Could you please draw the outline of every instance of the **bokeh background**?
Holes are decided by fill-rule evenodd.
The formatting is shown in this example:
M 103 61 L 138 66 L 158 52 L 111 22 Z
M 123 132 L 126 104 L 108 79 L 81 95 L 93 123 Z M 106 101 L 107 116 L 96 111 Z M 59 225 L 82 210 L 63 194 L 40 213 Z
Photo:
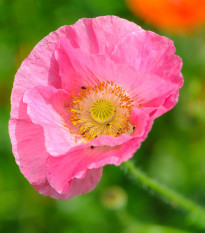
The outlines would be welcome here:
M 133 182 L 121 168 L 109 165 L 105 167 L 102 179 L 97 187 L 93 192 L 65 201 L 55 200 L 51 198 L 42 196 L 36 192 L 20 172 L 13 158 L 8 132 L 8 124 L 10 108 L 10 97 L 14 75 L 21 63 L 25 59 L 36 43 L 52 31 L 63 25 L 75 23 L 81 17 L 94 17 L 102 15 L 116 15 L 135 22 L 144 28 L 169 37 L 175 42 L 176 54 L 182 57 L 184 64 L 182 70 L 185 82 L 180 92 L 179 102 L 173 110 L 156 120 L 149 136 L 135 155 L 133 161 L 147 174 L 179 192 L 205 207 L 205 31 L 203 27 L 188 33 L 178 35 L 152 26 L 146 21 L 131 13 L 124 0 L 0 0 L 0 232 L 5 233 L 110 233 L 189 233 L 204 233 L 205 229 L 192 225 L 190 220 L 183 212 L 161 200 L 155 195 L 138 184 Z

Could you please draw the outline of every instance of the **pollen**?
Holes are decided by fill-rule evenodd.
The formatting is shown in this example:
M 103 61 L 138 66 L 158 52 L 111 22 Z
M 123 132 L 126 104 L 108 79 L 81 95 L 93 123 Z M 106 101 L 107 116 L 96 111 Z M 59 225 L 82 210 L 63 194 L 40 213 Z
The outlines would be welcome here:
M 75 133 L 84 138 L 88 141 L 93 139 L 101 135 L 110 135 L 116 137 L 124 133 L 129 134 L 133 132 L 133 127 L 130 122 L 130 117 L 133 106 L 133 102 L 132 100 L 123 88 L 112 82 L 106 81 L 92 87 L 88 86 L 81 88 L 80 92 L 77 96 L 73 96 L 73 101 L 72 105 L 70 118 L 73 124 L 75 129 Z

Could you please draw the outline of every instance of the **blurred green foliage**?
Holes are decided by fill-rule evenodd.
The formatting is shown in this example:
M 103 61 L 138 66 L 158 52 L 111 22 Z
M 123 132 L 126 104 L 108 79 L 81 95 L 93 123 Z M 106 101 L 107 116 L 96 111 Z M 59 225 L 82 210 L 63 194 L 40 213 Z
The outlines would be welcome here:
M 197 229 L 193 227 L 183 213 L 167 205 L 146 190 L 131 183 L 128 178 L 120 168 L 113 166 L 105 166 L 103 177 L 96 189 L 92 192 L 75 198 L 65 202 L 42 196 L 36 192 L 19 171 L 12 155 L 7 126 L 9 117 L 10 105 L 10 96 L 14 75 L 19 66 L 37 42 L 52 31 L 65 24 L 72 24 L 80 18 L 111 14 L 126 18 L 135 22 L 145 28 L 169 37 L 174 40 L 176 47 L 176 53 L 182 57 L 184 63 L 183 72 L 185 82 L 180 94 L 179 102 L 173 110 L 156 120 L 148 139 L 144 142 L 134 158 L 134 162 L 150 176 L 180 192 L 205 207 L 205 90 L 205 33 L 203 29 L 195 34 L 183 37 L 167 34 L 152 27 L 132 15 L 128 10 L 123 0 L 45 0 L 41 1 L 33 0 L 0 0 L 0 156 L 0 232 L 5 233 L 88 233 L 111 233 L 115 232 L 130 233 L 186 233 L 190 232 L 203 233 L 205 230 Z M 112 199 L 106 200 L 111 196 L 104 194 L 107 189 L 109 193 L 110 186 L 115 186 L 114 192 L 114 201 L 121 200 L 121 204 L 116 206 Z

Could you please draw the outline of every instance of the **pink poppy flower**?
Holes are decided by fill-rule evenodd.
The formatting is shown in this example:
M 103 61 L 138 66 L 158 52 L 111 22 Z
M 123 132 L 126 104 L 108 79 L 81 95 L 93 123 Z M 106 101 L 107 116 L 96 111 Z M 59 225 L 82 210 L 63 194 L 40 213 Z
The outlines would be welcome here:
M 56 198 L 65 200 L 90 191 L 98 184 L 102 174 L 102 167 L 107 164 L 119 165 L 124 161 L 130 159 L 146 137 L 151 128 L 154 119 L 173 108 L 177 102 L 179 90 L 183 83 L 183 78 L 181 74 L 182 60 L 174 54 L 175 48 L 172 41 L 149 31 L 145 31 L 135 24 L 126 20 L 113 16 L 105 16 L 92 19 L 81 19 L 72 26 L 63 26 L 40 41 L 24 61 L 16 74 L 11 99 L 11 118 L 9 124 L 9 131 L 12 143 L 13 153 L 22 173 L 39 193 Z

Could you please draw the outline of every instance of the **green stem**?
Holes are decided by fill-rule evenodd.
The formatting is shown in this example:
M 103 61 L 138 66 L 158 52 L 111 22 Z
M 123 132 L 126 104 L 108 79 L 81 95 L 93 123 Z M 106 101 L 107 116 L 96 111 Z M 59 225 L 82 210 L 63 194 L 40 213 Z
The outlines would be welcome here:
M 188 213 L 188 219 L 190 223 L 198 225 L 200 227 L 205 228 L 205 210 L 190 200 L 174 191 L 169 188 L 168 188 L 156 181 L 149 177 L 133 165 L 133 163 L 129 161 L 125 162 L 121 165 L 121 166 L 125 168 L 126 170 L 131 176 L 135 180 L 142 184 L 144 188 L 145 187 L 148 188 L 158 194 L 170 204 L 175 207 L 178 207 L 184 210 Z

